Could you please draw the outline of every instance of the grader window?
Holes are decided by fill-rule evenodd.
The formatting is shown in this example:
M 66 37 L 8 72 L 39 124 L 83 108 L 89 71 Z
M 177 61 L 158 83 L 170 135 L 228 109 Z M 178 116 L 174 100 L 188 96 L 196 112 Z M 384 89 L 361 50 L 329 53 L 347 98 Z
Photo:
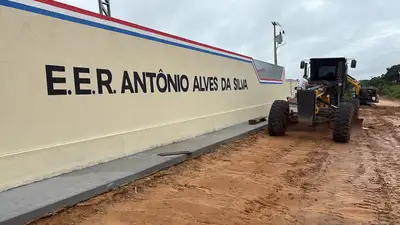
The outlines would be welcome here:
M 318 75 L 319 79 L 324 80 L 336 80 L 336 71 L 337 67 L 335 66 L 322 66 L 320 67 L 319 68 Z
M 340 75 L 345 72 L 343 71 L 338 71 L 338 68 L 339 62 L 343 61 L 346 59 L 338 58 L 326 58 L 322 59 L 311 59 L 310 62 L 310 69 L 311 67 L 310 76 L 310 80 L 313 81 L 319 81 L 323 80 L 328 81 L 337 81 L 338 79 L 338 74 Z

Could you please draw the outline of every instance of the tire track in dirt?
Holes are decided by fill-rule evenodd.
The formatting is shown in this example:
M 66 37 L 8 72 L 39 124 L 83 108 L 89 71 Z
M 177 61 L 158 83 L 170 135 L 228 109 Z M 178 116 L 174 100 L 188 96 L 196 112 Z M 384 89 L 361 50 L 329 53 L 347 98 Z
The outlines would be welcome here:
M 266 196 L 256 198 L 246 202 L 247 206 L 243 212 L 250 214 L 264 214 L 266 217 L 264 221 L 271 221 L 271 224 L 303 224 L 304 217 L 297 213 L 304 206 L 313 204 L 316 199 L 308 197 L 307 192 L 316 186 L 321 185 L 316 183 L 319 177 L 323 177 L 324 169 L 321 168 L 325 166 L 329 154 L 321 149 L 321 144 L 315 140 L 315 135 L 321 135 L 315 133 L 305 136 L 305 134 L 300 132 L 294 132 L 289 134 L 292 142 L 288 147 L 282 149 L 284 154 L 280 159 L 273 164 L 280 164 L 280 167 L 271 167 L 271 164 L 265 165 L 263 167 L 269 166 L 269 170 L 274 169 L 274 173 L 268 175 L 276 177 L 276 183 L 280 185 L 274 185 Z M 269 142 L 276 140 L 282 140 L 279 138 L 269 138 Z
M 400 165 L 398 162 L 400 155 L 400 148 L 398 136 L 399 129 L 398 124 L 400 122 L 392 118 L 396 113 L 400 112 L 400 107 L 378 107 L 376 108 L 364 108 L 364 114 L 369 120 L 366 127 L 369 128 L 362 133 L 369 139 L 361 139 L 361 145 L 365 146 L 364 150 L 369 151 L 372 157 L 370 160 L 374 173 L 369 179 L 370 188 L 358 187 L 367 194 L 366 202 L 357 206 L 371 209 L 375 217 L 374 223 L 393 224 L 400 224 L 400 209 L 399 205 L 400 201 Z

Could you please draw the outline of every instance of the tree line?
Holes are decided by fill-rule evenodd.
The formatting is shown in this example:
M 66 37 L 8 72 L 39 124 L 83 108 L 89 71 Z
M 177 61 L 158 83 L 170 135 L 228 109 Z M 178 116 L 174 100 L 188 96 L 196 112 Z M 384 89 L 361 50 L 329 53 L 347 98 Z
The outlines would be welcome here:
M 387 68 L 385 73 L 367 80 L 360 80 L 360 83 L 362 87 L 374 87 L 378 89 L 378 93 L 382 95 L 390 96 L 391 97 L 400 98 L 400 64 L 397 64 Z

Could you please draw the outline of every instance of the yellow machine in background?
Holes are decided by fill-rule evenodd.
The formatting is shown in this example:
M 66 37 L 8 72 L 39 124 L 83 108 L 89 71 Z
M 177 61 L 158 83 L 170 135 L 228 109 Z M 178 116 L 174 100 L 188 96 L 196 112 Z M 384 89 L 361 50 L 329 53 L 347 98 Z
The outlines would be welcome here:
M 355 89 L 355 93 L 358 97 L 360 95 L 360 91 L 361 87 L 359 82 L 357 81 L 359 80 L 357 80 L 351 76 L 347 74 L 347 82 L 353 85 Z

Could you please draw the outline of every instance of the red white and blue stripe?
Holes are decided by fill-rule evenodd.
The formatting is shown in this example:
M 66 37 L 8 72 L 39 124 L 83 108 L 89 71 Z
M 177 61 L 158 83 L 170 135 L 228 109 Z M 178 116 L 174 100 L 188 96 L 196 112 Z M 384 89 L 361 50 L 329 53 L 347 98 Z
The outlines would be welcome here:
M 215 47 L 177 36 L 173 35 L 149 28 L 115 18 L 104 16 L 100 14 L 55 1 L 51 0 L 0 0 L 0 6 L 4 6 L 26 11 L 80 24 L 132 36 L 188 49 L 214 55 L 244 62 L 252 64 L 259 82 L 265 84 L 279 84 L 283 83 L 283 78 L 280 80 L 260 78 L 256 68 L 252 57 L 247 56 Z

